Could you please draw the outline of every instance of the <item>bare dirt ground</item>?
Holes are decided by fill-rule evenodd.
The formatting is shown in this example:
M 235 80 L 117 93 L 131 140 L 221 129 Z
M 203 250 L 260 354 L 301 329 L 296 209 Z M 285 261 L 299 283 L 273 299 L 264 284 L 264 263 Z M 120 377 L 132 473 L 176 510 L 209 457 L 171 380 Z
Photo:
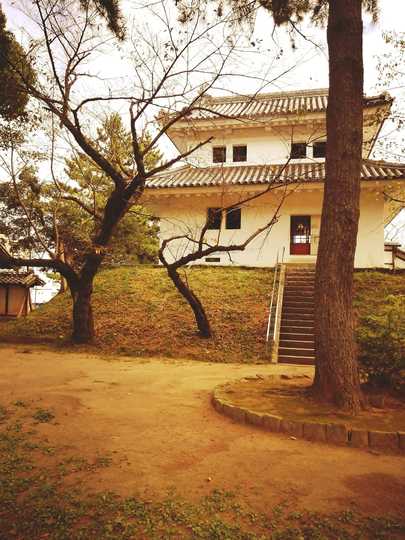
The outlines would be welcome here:
M 210 393 L 217 384 L 249 375 L 300 372 L 311 374 L 312 367 L 298 367 L 224 364 L 157 359 L 105 358 L 87 354 L 53 351 L 31 346 L 0 346 L 0 401 L 3 405 L 20 400 L 30 401 L 35 406 L 55 411 L 56 422 L 36 426 L 52 445 L 64 447 L 85 457 L 110 455 L 114 464 L 98 472 L 97 481 L 92 480 L 93 490 L 109 489 L 125 495 L 132 493 L 151 498 L 173 487 L 183 497 L 194 500 L 216 487 L 233 491 L 258 510 L 265 510 L 283 501 L 288 501 L 294 508 L 328 512 L 351 508 L 372 514 L 392 513 L 405 515 L 405 456 L 376 455 L 366 451 L 332 446 L 291 439 L 285 435 L 268 433 L 250 426 L 240 425 L 218 414 L 210 405 Z

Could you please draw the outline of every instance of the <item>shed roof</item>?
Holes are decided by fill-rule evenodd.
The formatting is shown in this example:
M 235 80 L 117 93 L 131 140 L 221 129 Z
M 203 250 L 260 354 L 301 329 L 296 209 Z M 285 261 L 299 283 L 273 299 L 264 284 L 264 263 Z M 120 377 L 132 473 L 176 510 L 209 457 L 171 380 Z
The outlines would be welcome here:
M 307 90 L 249 95 L 244 95 L 217 97 L 207 96 L 203 97 L 195 110 L 190 113 L 186 119 L 191 119 L 195 121 L 221 117 L 252 118 L 277 115 L 315 113 L 326 112 L 328 101 L 328 88 Z M 391 104 L 393 99 L 387 92 L 374 96 L 364 96 L 364 107 L 373 107 Z
M 300 183 L 323 182 L 325 178 L 325 162 L 298 162 L 285 165 L 275 164 L 226 166 L 216 166 L 200 168 L 189 165 L 154 176 L 147 181 L 146 188 L 152 189 L 165 188 L 186 188 L 231 185 L 252 185 L 269 184 L 273 182 L 282 184 L 293 183 Z M 381 161 L 363 160 L 361 175 L 361 179 L 365 181 L 380 180 L 405 180 L 405 164 L 398 164 Z
M 19 273 L 15 272 L 0 272 L 0 285 L 16 285 L 25 287 L 29 288 L 35 286 L 41 286 L 45 284 L 45 282 L 32 272 Z

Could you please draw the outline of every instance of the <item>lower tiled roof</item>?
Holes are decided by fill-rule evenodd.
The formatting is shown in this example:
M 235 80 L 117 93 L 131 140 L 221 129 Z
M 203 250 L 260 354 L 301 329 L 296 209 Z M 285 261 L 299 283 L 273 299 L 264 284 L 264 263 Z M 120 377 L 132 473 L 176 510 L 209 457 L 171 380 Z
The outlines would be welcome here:
M 146 182 L 146 188 L 171 188 L 204 187 L 226 185 L 242 185 L 278 183 L 321 182 L 325 180 L 325 162 L 299 162 L 286 165 L 258 165 L 218 166 L 200 168 L 191 166 L 187 166 L 169 171 L 151 178 Z M 392 180 L 405 179 L 405 164 L 398 164 L 369 160 L 363 160 L 361 175 L 361 180 Z
M 0 242 L 0 256 L 5 257 L 9 257 L 9 254 L 5 246 Z
M 42 280 L 32 272 L 25 273 L 9 272 L 0 272 L 0 285 L 17 285 L 25 287 L 40 286 L 45 284 L 43 280 Z

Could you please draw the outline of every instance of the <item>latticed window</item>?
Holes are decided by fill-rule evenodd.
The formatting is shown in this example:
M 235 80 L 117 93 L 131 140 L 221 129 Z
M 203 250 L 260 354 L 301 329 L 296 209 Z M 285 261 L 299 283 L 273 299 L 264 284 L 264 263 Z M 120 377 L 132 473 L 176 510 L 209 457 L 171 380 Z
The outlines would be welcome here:
M 233 208 L 226 211 L 226 229 L 240 229 L 241 227 L 241 208 Z
M 247 160 L 247 146 L 245 145 L 236 145 L 238 146 L 233 146 L 233 161 L 236 162 L 246 162 Z
M 212 152 L 213 158 L 213 162 L 216 163 L 222 163 L 226 162 L 226 146 L 216 146 L 218 147 L 213 147 Z
M 292 143 L 291 146 L 291 156 L 290 154 L 291 159 L 296 159 L 305 158 L 306 156 L 306 143 Z
M 221 228 L 222 214 L 222 208 L 211 207 L 207 209 L 207 216 L 208 230 L 218 230 Z
M 313 143 L 313 157 L 316 158 L 322 158 L 326 156 L 326 141 L 319 141 Z

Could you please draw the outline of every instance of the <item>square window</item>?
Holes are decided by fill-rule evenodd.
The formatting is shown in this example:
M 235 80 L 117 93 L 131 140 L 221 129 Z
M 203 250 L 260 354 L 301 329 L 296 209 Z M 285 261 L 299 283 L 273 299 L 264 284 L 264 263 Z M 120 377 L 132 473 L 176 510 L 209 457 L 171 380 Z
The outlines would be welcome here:
M 233 209 L 228 209 L 226 212 L 226 229 L 240 229 L 241 227 L 241 208 L 231 208 Z
M 291 159 L 295 159 L 306 158 L 306 143 L 292 143 L 291 146 L 291 156 L 290 154 Z
M 222 216 L 222 209 L 220 208 L 212 208 L 212 207 L 207 209 L 207 216 L 208 230 L 220 230 L 221 226 Z
M 233 162 L 246 162 L 247 160 L 247 146 L 245 145 L 239 145 L 237 146 L 233 146 Z
M 220 146 L 216 147 L 213 147 L 212 150 L 213 162 L 216 163 L 225 163 L 226 161 L 226 146 Z
M 313 143 L 313 157 L 316 158 L 322 158 L 326 156 L 326 141 L 319 141 Z

